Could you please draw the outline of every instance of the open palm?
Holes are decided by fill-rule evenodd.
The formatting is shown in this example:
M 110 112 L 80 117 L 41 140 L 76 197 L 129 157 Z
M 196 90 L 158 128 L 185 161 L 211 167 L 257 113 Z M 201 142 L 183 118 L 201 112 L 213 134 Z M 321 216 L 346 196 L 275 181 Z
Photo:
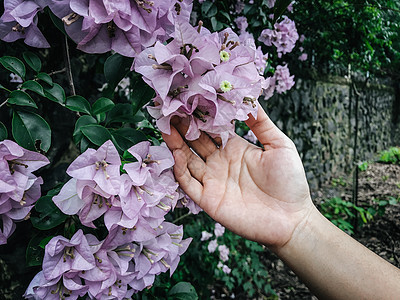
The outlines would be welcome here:
M 214 219 L 241 236 L 274 247 L 280 247 L 289 241 L 295 228 L 305 219 L 313 206 L 309 195 L 309 191 L 302 164 L 293 143 L 273 124 L 262 109 L 259 109 L 257 121 L 251 116 L 247 123 L 264 147 L 264 149 L 254 146 L 238 136 L 231 138 L 224 148 L 218 147 L 206 134 L 202 134 L 200 138 L 187 145 L 181 137 L 187 131 L 183 123 L 177 123 L 172 129 L 171 135 L 164 135 L 164 139 L 174 154 L 176 164 L 174 168 L 175 176 L 183 190 L 206 212 Z

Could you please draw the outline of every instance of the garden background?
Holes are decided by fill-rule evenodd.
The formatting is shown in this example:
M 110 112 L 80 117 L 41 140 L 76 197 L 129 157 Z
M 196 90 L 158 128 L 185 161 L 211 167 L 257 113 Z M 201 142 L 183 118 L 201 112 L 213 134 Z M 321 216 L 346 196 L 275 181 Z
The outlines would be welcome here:
M 400 54 L 400 1 L 255 1 L 194 1 L 190 22 L 196 26 L 201 19 L 204 27 L 214 31 L 233 28 L 237 34 L 250 33 L 265 56 L 263 76 L 273 78 L 278 66 L 288 66 L 296 84 L 287 91 L 261 95 L 259 101 L 274 122 L 294 141 L 302 159 L 315 203 L 332 222 L 399 268 L 400 238 L 400 92 L 399 80 Z M 160 132 L 144 106 L 153 98 L 154 92 L 142 79 L 141 74 L 130 71 L 133 59 L 108 50 L 100 54 L 89 54 L 77 49 L 76 43 L 65 35 L 64 23 L 46 7 L 40 13 L 38 26 L 52 48 L 40 49 L 28 46 L 20 39 L 11 43 L 0 41 L 0 55 L 18 58 L 26 67 L 25 76 L 10 77 L 10 73 L 19 73 L 3 59 L 0 74 L 0 140 L 11 139 L 27 149 L 42 152 L 51 162 L 34 174 L 43 178 L 42 196 L 26 221 L 16 223 L 15 231 L 0 248 L 0 299 L 20 299 L 34 276 L 40 271 L 46 243 L 57 234 L 68 232 L 72 235 L 80 225 L 57 209 L 51 200 L 69 178 L 65 171 L 74 159 L 88 148 L 97 148 L 110 136 L 120 154 L 144 139 L 158 146 L 162 141 Z M 226 298 L 249 299 L 312 299 L 311 293 L 279 259 L 261 245 L 243 239 L 221 228 L 204 213 L 194 214 L 178 209 L 169 214 L 168 220 L 184 227 L 185 236 L 194 238 L 171 278 L 167 272 L 157 276 L 152 287 L 134 295 L 133 299 L 193 299 Z M 299 36 L 292 51 L 278 51 L 276 46 L 258 40 L 265 28 L 273 29 L 275 22 L 280 23 L 285 15 L 294 22 Z M 49 140 L 31 138 L 30 142 L 23 136 L 42 136 L 43 125 L 27 131 L 21 129 L 26 116 L 34 112 L 43 117 L 51 131 L 45 130 Z M 221 263 L 221 251 L 210 251 L 211 239 L 228 248 L 229 258 Z M 236 133 L 251 139 L 251 135 L 244 123 L 236 122 Z M 175 286 L 180 282 L 191 283 L 187 285 Z M 30 101 L 37 103 L 34 109 Z

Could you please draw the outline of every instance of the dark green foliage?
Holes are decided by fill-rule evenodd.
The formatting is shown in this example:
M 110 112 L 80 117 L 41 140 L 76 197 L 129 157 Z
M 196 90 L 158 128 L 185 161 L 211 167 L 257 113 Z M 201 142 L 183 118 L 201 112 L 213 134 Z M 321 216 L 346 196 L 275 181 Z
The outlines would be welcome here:
M 32 216 L 31 221 L 34 227 L 41 230 L 48 230 L 53 228 L 65 222 L 67 216 L 62 213 L 56 206 L 52 200 L 53 195 L 48 195 L 40 198 L 37 202 L 35 206 L 35 210 L 39 213 L 38 217 Z
M 181 262 L 172 278 L 174 282 L 185 281 L 191 282 L 198 293 L 200 299 L 210 299 L 213 290 L 220 292 L 224 289 L 228 296 L 233 295 L 239 299 L 254 299 L 262 297 L 275 298 L 275 294 L 270 284 L 271 279 L 268 272 L 265 258 L 268 254 L 268 250 L 261 245 L 255 242 L 249 241 L 227 230 L 225 232 L 223 236 L 217 238 L 218 245 L 225 245 L 230 249 L 229 260 L 224 263 L 231 269 L 231 273 L 225 274 L 221 269 L 217 267 L 219 261 L 219 253 L 218 248 L 214 253 L 209 253 L 207 247 L 210 241 L 216 238 L 215 236 L 206 241 L 200 241 L 202 231 L 213 233 L 215 222 L 210 219 L 206 214 L 200 213 L 199 215 L 186 217 L 183 221 L 186 234 L 193 238 L 190 248 L 181 258 Z M 218 300 L 222 295 L 216 294 L 214 295 Z
M 354 226 L 353 226 L 355 218 L 358 216 L 362 222 L 362 223 L 366 223 L 372 219 L 374 215 L 372 214 L 370 210 L 359 207 L 348 201 L 343 200 L 339 197 L 336 197 L 323 201 L 320 206 L 321 213 L 327 218 L 334 224 L 342 230 L 350 234 L 354 234 Z
M 23 80 L 24 78 L 26 73 L 26 69 L 25 66 L 22 61 L 15 57 L 8 56 L 4 56 L 0 58 L 0 64 L 2 64 L 4 68 L 5 68 L 11 72 L 16 74 L 22 78 Z
M 23 57 L 25 61 L 32 69 L 38 73 L 40 72 L 42 66 L 40 58 L 35 54 L 31 52 L 28 51 L 23 53 Z
M 13 114 L 12 123 L 12 133 L 14 138 L 18 144 L 25 148 L 30 150 L 37 151 L 41 150 L 45 152 L 49 150 L 51 143 L 51 130 L 48 124 L 41 116 L 37 114 L 32 112 L 18 111 L 15 110 Z
M 319 1 L 300 1 L 295 4 L 294 18 L 299 32 L 305 35 L 306 39 L 303 45 L 310 58 L 305 64 L 315 69 L 320 73 L 346 74 L 350 64 L 352 71 L 369 72 L 377 75 L 388 74 L 397 74 L 400 61 L 400 33 L 399 29 L 400 19 L 400 6 L 398 1 L 385 0 L 351 1 L 334 0 L 328 1 L 317 0 Z
M 194 288 L 190 283 L 181 281 L 183 282 L 178 283 L 170 289 L 167 295 L 169 300 L 174 300 L 172 299 L 179 300 L 197 300 L 198 296 L 195 289 Z

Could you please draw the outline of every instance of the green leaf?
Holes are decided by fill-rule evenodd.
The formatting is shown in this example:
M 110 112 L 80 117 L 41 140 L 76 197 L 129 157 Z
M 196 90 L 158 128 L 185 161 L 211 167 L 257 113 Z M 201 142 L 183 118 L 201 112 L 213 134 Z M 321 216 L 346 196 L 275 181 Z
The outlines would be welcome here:
M 106 141 L 111 139 L 111 135 L 109 131 L 104 127 L 100 125 L 87 125 L 80 128 L 80 129 L 85 137 L 86 137 L 94 144 L 98 146 L 100 146 Z
M 2 141 L 6 139 L 7 139 L 8 135 L 7 129 L 3 123 L 1 121 L 0 124 L 0 141 Z
M 214 3 L 210 2 L 203 2 L 201 9 L 204 16 L 209 18 L 216 15 L 218 11 L 217 7 Z
M 81 153 L 85 152 L 91 145 L 91 143 L 84 135 L 80 141 L 80 149 Z
M 5 87 L 1 84 L 0 85 L 0 89 L 2 89 L 8 92 L 12 92 L 10 90 Z
M 108 83 L 107 90 L 105 94 L 110 97 L 114 93 L 115 88 L 118 84 L 126 75 L 128 73 L 133 62 L 132 58 L 126 57 L 116 53 L 108 57 L 104 65 L 104 74 Z
M 112 139 L 115 145 L 119 148 L 121 152 L 123 152 L 131 147 L 136 144 L 143 141 L 147 141 L 147 139 L 146 135 L 142 132 L 138 130 L 131 128 L 122 128 L 117 130 L 112 133 Z
M 42 66 L 40 58 L 35 54 L 31 52 L 28 51 L 23 53 L 23 57 L 25 61 L 28 65 L 30 67 L 35 71 L 38 73 L 40 72 Z
M 133 92 L 131 96 L 132 106 L 132 115 L 136 115 L 136 114 L 140 108 L 141 108 L 146 104 L 154 97 L 155 91 L 149 86 L 144 82 L 142 78 L 139 78 L 135 83 L 133 88 Z
M 92 115 L 96 115 L 107 112 L 114 108 L 115 105 L 113 101 L 110 99 L 104 97 L 100 97 L 92 106 Z
M 134 123 L 138 122 L 138 120 L 134 118 L 132 105 L 127 103 L 119 103 L 115 105 L 115 107 L 107 114 L 107 118 L 106 123 L 107 125 L 118 122 L 123 122 L 121 123 L 129 122 Z
M 0 64 L 2 64 L 4 68 L 16 74 L 22 78 L 23 79 L 25 78 L 26 70 L 25 66 L 22 61 L 17 58 L 9 56 L 4 56 L 0 58 Z
M 45 249 L 45 247 L 48 243 L 53 237 L 54 236 L 49 236 L 41 240 L 40 244 L 39 242 L 39 247 L 43 249 Z
M 43 88 L 38 82 L 33 80 L 29 80 L 24 82 L 21 87 L 24 89 L 32 91 L 40 95 L 41 96 L 45 97 L 45 94 Z
M 100 113 L 102 114 L 98 114 L 96 115 L 97 123 L 99 123 L 99 124 L 105 121 L 106 119 L 106 113 Z
M 48 14 L 49 14 L 51 19 L 53 23 L 57 28 L 58 29 L 65 35 L 67 35 L 66 30 L 65 32 L 64 22 L 59 18 L 55 15 L 54 14 L 47 6 L 45 9 Z
M 42 72 L 42 73 L 37 74 L 37 78 L 41 80 L 51 86 L 53 86 L 53 82 L 51 76 L 46 73 Z
M 37 108 L 37 106 L 36 104 L 30 96 L 30 95 L 25 92 L 18 90 L 11 92 L 9 96 L 8 103 L 11 104 L 22 106 L 25 106 Z
M 41 230 L 48 230 L 57 226 L 65 222 L 68 216 L 62 213 L 54 203 L 52 202 L 52 196 L 47 195 L 42 197 L 36 202 L 35 206 L 35 210 L 39 213 L 39 217 L 32 216 L 31 221 L 34 227 Z
M 44 92 L 47 99 L 48 98 L 50 100 L 58 103 L 64 105 L 66 98 L 65 92 L 64 90 L 59 84 L 55 83 L 54 83 L 52 87 L 48 88 L 44 88 Z
M 31 239 L 28 244 L 26 251 L 26 264 L 28 267 L 37 266 L 41 266 L 42 264 L 43 259 L 44 255 L 44 250 L 39 245 L 42 240 L 47 236 L 44 232 L 40 232 Z
M 90 104 L 84 97 L 77 95 L 73 95 L 75 96 L 71 96 L 67 97 L 66 102 L 66 107 L 71 110 L 73 111 L 80 112 L 88 114 L 90 114 L 91 109 Z
M 243 14 L 245 14 L 243 15 L 252 14 L 253 10 L 254 11 L 256 7 L 256 5 L 252 4 L 254 5 L 250 4 L 245 4 L 245 6 L 243 10 Z
M 212 27 L 214 31 L 218 31 L 222 29 L 223 27 L 223 23 L 219 22 L 216 17 L 211 17 L 211 21 Z
M 97 124 L 97 121 L 92 116 L 86 115 L 80 117 L 75 124 L 75 128 L 74 130 L 73 137 L 75 144 L 78 144 L 81 140 L 83 137 L 83 135 L 80 129 L 81 129 L 81 127 L 92 124 Z
M 293 0 L 277 0 L 274 7 L 274 23 L 279 19 Z
M 225 17 L 229 22 L 231 22 L 231 18 L 229 14 L 226 12 L 222 11 L 218 12 Z
M 40 149 L 46 152 L 49 150 L 51 143 L 51 131 L 50 127 L 46 121 L 40 116 L 32 112 L 14 111 L 12 121 L 12 133 L 14 138 L 19 145 L 27 149 L 35 151 Z
M 180 282 L 176 284 L 176 285 L 172 287 L 168 293 L 168 299 L 185 300 L 197 300 L 198 296 L 195 289 L 190 283 L 186 282 Z

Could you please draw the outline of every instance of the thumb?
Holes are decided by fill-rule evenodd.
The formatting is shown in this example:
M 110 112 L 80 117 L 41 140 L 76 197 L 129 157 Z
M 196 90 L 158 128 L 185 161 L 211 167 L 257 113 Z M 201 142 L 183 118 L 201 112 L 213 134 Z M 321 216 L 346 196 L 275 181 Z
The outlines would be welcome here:
M 254 118 L 250 113 L 249 118 L 246 123 L 253 132 L 257 138 L 264 146 L 266 150 L 273 148 L 284 147 L 293 147 L 293 143 L 271 120 L 261 106 L 260 104 L 257 114 L 257 118 Z

